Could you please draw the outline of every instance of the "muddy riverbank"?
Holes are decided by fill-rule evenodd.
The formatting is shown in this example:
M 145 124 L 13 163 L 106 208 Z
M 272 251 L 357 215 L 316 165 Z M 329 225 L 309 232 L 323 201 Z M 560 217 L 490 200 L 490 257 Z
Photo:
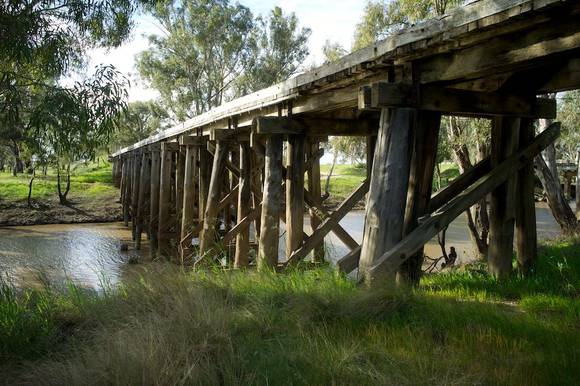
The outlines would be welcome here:
M 92 223 L 114 222 L 122 220 L 122 211 L 120 203 L 118 201 L 118 195 L 105 195 L 101 197 L 92 197 L 88 198 L 80 197 L 72 197 L 68 205 L 62 205 L 55 199 L 34 200 L 30 208 L 25 200 L 13 201 L 5 201 L 0 198 L 0 226 L 15 226 L 49 224 Z

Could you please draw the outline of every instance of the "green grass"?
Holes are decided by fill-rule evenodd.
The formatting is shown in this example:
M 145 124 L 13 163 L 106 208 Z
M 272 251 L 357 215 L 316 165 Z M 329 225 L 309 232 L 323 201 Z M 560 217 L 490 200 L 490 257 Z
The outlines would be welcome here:
M 166 266 L 143 274 L 139 279 L 99 294 L 68 285 L 63 291 L 54 289 L 17 291 L 5 283 L 0 293 L 1 363 L 5 363 L 7 382 L 46 385 L 55 384 L 165 384 L 374 385 L 453 385 L 474 384 L 537 385 L 573 385 L 580 375 L 579 299 L 580 246 L 577 239 L 568 239 L 543 247 L 535 276 L 529 279 L 515 278 L 499 282 L 475 268 L 427 277 L 420 288 L 413 291 L 397 291 L 381 287 L 371 291 L 325 269 L 285 274 L 245 272 L 193 273 Z
M 106 194 L 113 194 L 118 191 L 112 185 L 111 165 L 107 162 L 98 164 L 82 165 L 75 168 L 71 174 L 71 187 L 70 191 L 71 197 L 80 196 L 89 198 L 96 197 Z M 7 201 L 19 201 L 26 200 L 28 195 L 28 187 L 31 176 L 26 174 L 20 174 L 15 177 L 10 173 L 1 172 L 0 175 L 0 199 Z M 57 193 L 56 172 L 50 168 L 46 176 L 42 175 L 38 173 L 33 183 L 33 187 L 32 198 L 36 200 L 44 200 L 57 197 Z
M 330 197 L 333 199 L 342 200 L 355 190 L 364 180 L 366 177 L 366 165 L 335 165 L 329 185 Z M 322 189 L 324 189 L 325 180 L 331 166 L 332 165 L 321 165 L 322 185 Z
M 329 189 L 332 198 L 339 200 L 343 200 L 359 186 L 363 182 L 366 177 L 366 165 L 336 165 L 330 180 Z M 453 162 L 444 162 L 440 164 L 441 176 L 441 188 L 445 187 L 455 178 L 460 174 L 458 168 Z M 321 165 L 322 183 L 322 188 L 324 189 L 325 178 L 330 169 L 331 164 Z M 437 190 L 437 181 L 433 181 L 433 191 Z

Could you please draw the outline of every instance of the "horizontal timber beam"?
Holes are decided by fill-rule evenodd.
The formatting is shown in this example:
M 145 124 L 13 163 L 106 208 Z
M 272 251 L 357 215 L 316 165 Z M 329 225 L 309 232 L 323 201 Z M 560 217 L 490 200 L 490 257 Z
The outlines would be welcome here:
M 449 114 L 494 116 L 494 115 L 552 119 L 556 117 L 556 101 L 552 99 L 531 97 L 524 97 L 512 94 L 480 92 L 467 90 L 445 88 L 433 86 L 422 86 L 418 89 L 411 85 L 399 83 L 377 82 L 371 85 L 371 108 L 398 107 L 413 107 L 423 110 L 436 111 Z
M 262 135 L 283 134 L 303 134 L 316 137 L 329 135 L 336 136 L 341 136 L 345 135 L 352 136 L 366 136 L 376 134 L 378 127 L 378 119 L 358 119 L 354 120 L 344 119 L 319 118 L 301 117 L 259 117 L 253 120 L 252 128 L 253 133 Z
M 372 280 L 380 271 L 386 275 L 397 271 L 399 266 L 440 231 L 449 224 L 458 216 L 487 194 L 499 186 L 514 173 L 526 165 L 538 154 L 550 144 L 557 139 L 560 133 L 560 123 L 556 122 L 535 138 L 532 143 L 508 158 L 460 194 L 455 197 L 425 220 L 419 226 L 396 245 L 380 257 L 375 264 L 360 276 L 361 279 Z
M 442 82 L 452 82 L 473 79 L 534 66 L 540 64 L 552 55 L 574 55 L 573 50 L 580 48 L 580 32 L 578 28 L 578 15 L 580 8 L 576 2 L 569 2 L 571 6 L 567 13 L 558 16 L 557 23 L 553 20 L 536 26 L 520 33 L 492 38 L 485 42 L 461 49 L 455 50 L 419 60 L 414 63 L 421 83 Z

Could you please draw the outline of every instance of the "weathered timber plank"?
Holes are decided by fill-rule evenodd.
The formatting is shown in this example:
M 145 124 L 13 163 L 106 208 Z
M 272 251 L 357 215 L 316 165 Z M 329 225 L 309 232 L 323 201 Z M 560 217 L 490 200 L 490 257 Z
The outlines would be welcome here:
M 463 80 L 483 77 L 492 74 L 511 71 L 520 68 L 534 60 L 576 49 L 580 46 L 580 33 L 577 26 L 577 16 L 568 15 L 558 21 L 558 27 L 554 28 L 552 23 L 546 23 L 542 27 L 518 34 L 495 38 L 473 46 L 421 60 L 417 64 L 417 70 L 422 83 L 445 81 Z
M 348 196 L 330 216 L 326 218 L 314 232 L 308 237 L 300 248 L 293 252 L 291 256 L 287 259 L 286 264 L 288 266 L 294 265 L 303 259 L 318 245 L 322 242 L 324 238 L 336 225 L 364 196 L 368 190 L 369 186 L 369 181 L 365 180 L 355 191 Z
M 237 185 L 227 193 L 220 201 L 218 205 L 218 211 L 222 210 L 235 199 L 237 198 L 239 189 L 239 185 Z
M 303 134 L 307 136 L 316 137 L 328 135 L 337 136 L 347 135 L 350 136 L 365 136 L 377 133 L 378 120 L 370 118 L 350 119 L 317 118 L 303 117 L 284 117 L 262 116 L 254 119 L 252 126 L 253 133 L 259 135 L 282 134 L 288 135 L 299 134 Z
M 556 105 L 555 100 L 532 97 L 524 97 L 513 94 L 475 91 L 429 86 L 423 86 L 417 91 L 414 86 L 400 83 L 377 82 L 372 84 L 372 94 L 371 107 L 413 107 L 423 110 L 435 111 L 459 115 L 493 115 L 552 119 L 556 117 Z
M 304 193 L 304 200 L 306 204 L 310 209 L 311 216 L 311 224 L 319 224 L 326 218 L 330 216 L 330 214 L 323 206 L 320 200 L 316 203 L 311 193 L 305 190 Z M 332 230 L 333 233 L 351 250 L 359 246 L 359 245 L 341 225 L 338 222 Z M 319 226 L 312 226 L 313 231 Z M 313 223 L 312 219 L 316 219 Z
M 569 60 L 562 69 L 555 74 L 543 85 L 538 89 L 538 94 L 542 93 L 543 94 L 565 91 L 580 88 L 580 58 L 575 58 Z
M 254 208 L 252 208 L 246 216 L 240 220 L 238 222 L 229 232 L 225 234 L 222 240 L 222 243 L 226 244 L 236 238 L 238 234 L 246 229 L 248 229 L 252 221 L 255 221 L 255 219 L 260 217 L 262 209 L 262 204 L 258 203 Z
M 184 183 L 185 168 L 186 156 L 186 150 L 184 146 L 179 146 L 179 147 L 176 153 L 176 160 L 175 183 L 175 201 L 176 221 L 177 227 L 176 232 L 177 236 L 176 240 L 181 240 L 182 218 L 183 201 Z M 182 244 L 179 242 L 178 247 Z
M 359 263 L 361 250 L 361 245 L 352 250 L 346 255 L 337 261 L 336 265 L 339 272 L 346 274 L 351 272 L 358 267 Z
M 452 199 L 435 212 L 402 240 L 389 250 L 380 256 L 368 270 L 368 275 L 359 279 L 372 279 L 378 275 L 387 275 L 395 272 L 402 263 L 457 217 L 487 194 L 506 181 L 514 173 L 524 166 L 551 143 L 556 140 L 560 133 L 560 123 L 555 123 L 535 138 L 532 143 L 508 158 L 464 191 Z
M 211 167 L 213 163 L 213 160 L 211 155 L 207 149 L 207 142 L 206 137 L 200 137 L 201 143 L 199 153 L 199 182 L 198 215 L 198 223 L 203 225 L 209 187 L 211 176 Z

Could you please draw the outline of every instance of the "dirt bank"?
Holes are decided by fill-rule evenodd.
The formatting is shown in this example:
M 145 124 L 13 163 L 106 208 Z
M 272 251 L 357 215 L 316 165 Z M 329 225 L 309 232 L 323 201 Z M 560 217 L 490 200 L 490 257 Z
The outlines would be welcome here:
M 95 198 L 72 197 L 69 204 L 65 205 L 61 205 L 57 200 L 44 200 L 34 201 L 31 208 L 28 207 L 26 200 L 22 201 L 5 201 L 0 199 L 0 226 L 46 224 L 69 223 L 102 222 L 110 222 L 122 220 L 122 213 L 121 206 L 118 201 L 118 197 L 106 196 Z

